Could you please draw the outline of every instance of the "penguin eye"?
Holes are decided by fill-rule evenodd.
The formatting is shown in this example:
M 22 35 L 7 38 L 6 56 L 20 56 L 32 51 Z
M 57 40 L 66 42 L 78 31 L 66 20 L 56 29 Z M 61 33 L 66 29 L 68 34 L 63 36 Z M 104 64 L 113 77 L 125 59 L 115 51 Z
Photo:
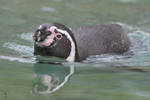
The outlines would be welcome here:
M 59 41 L 62 37 L 62 35 L 58 33 L 56 36 L 56 37 Z

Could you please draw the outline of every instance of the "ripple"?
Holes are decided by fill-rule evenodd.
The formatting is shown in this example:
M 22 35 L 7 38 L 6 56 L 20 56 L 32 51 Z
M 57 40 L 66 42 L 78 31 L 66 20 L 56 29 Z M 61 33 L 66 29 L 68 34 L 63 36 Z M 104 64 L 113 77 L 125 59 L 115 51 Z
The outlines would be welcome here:
M 149 96 L 150 92 L 147 91 L 147 92 L 139 90 L 135 90 L 134 92 L 133 90 L 131 94 L 135 94 L 133 95 L 144 97 L 149 99 L 150 98 L 150 94 Z
M 30 42 L 33 42 L 33 38 L 32 37 L 33 33 L 31 32 L 27 33 L 22 33 L 21 35 L 17 35 L 22 39 Z
M 29 56 L 33 56 L 33 47 L 25 46 L 26 45 L 21 45 L 16 43 L 12 43 L 8 42 L 9 43 L 5 43 L 3 46 L 3 47 L 13 50 L 22 55 Z
M 64 0 L 52 0 L 55 2 L 62 2 Z
M 0 8 L 1 9 L 5 11 L 14 12 L 15 12 L 14 9 L 7 7 L 3 7 L 5 6 L 1 7 Z
M 28 59 L 16 57 L 6 56 L 0 56 L 0 59 L 12 61 L 15 61 L 23 63 L 36 63 L 36 59 L 34 57 L 29 59 L 28 57 Z
M 138 1 L 136 0 L 117 0 L 120 2 L 127 3 L 132 3 L 130 2 L 134 3 Z
M 48 6 L 43 6 L 39 9 L 41 9 L 41 11 L 48 12 L 56 12 L 56 9 L 53 8 Z

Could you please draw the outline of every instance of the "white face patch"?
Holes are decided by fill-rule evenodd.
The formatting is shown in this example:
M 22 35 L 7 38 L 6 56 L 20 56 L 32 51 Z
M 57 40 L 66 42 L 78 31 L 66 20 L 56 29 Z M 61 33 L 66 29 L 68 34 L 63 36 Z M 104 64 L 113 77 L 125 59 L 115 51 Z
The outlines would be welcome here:
M 75 52 L 76 54 L 75 49 L 75 44 L 72 38 L 68 32 L 67 31 L 56 28 L 57 30 L 63 34 L 70 40 L 71 44 L 71 50 L 69 55 L 66 60 L 71 62 L 75 61 Z
M 41 32 L 39 31 L 37 36 L 38 38 L 41 34 Z
M 39 42 L 41 39 L 40 34 L 41 36 L 41 32 L 39 31 L 37 35 L 37 41 Z
M 39 42 L 41 40 L 41 36 L 40 38 L 39 36 L 37 41 Z
M 40 25 L 38 29 L 42 29 L 42 25 Z

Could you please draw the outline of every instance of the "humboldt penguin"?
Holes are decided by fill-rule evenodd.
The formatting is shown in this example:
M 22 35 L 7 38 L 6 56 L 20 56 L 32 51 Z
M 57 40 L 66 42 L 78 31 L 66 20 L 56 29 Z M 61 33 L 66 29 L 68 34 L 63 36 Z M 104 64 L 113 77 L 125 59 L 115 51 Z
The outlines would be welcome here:
M 35 55 L 52 56 L 63 58 L 67 60 L 68 61 L 74 62 L 75 61 L 79 62 L 86 59 L 88 57 L 92 55 L 111 54 L 122 54 L 127 51 L 129 50 L 131 42 L 130 41 L 126 33 L 125 34 L 121 26 L 117 24 L 99 25 L 91 26 L 76 28 L 69 28 L 66 26 L 62 24 L 56 23 L 44 23 L 43 25 L 42 23 L 34 33 L 33 37 L 34 41 L 34 53 Z

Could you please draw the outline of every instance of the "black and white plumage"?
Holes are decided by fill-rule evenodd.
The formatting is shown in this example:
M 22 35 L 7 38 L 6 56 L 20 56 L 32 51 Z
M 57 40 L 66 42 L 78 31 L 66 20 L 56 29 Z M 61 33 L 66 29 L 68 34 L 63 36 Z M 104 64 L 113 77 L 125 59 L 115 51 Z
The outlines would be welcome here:
M 62 58 L 64 58 L 68 61 L 81 61 L 87 58 L 88 56 L 93 55 L 97 55 L 109 53 L 114 54 L 122 54 L 128 50 L 130 46 L 130 41 L 126 34 L 123 31 L 123 30 L 120 25 L 115 24 L 103 25 L 91 26 L 78 28 L 70 29 L 64 25 L 56 23 L 47 23 L 40 25 L 40 26 L 34 34 L 34 36 L 33 36 L 35 41 L 34 48 L 34 54 L 37 55 L 54 56 Z

